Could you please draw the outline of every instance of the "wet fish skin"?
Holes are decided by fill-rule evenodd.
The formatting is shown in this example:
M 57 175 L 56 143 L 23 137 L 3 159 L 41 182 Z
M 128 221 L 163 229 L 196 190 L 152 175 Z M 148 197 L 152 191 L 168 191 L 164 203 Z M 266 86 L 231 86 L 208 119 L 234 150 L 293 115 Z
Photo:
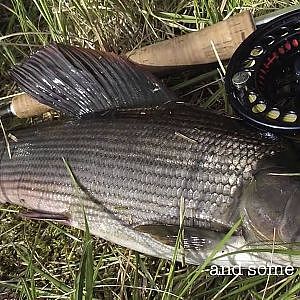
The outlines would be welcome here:
M 82 210 L 83 203 L 87 215 L 91 232 L 96 235 L 118 244 L 155 256 L 168 258 L 172 257 L 173 248 L 161 242 L 148 234 L 136 230 L 137 226 L 156 224 L 179 225 L 180 199 L 184 198 L 185 208 L 185 225 L 191 227 L 223 233 L 228 231 L 240 215 L 239 207 L 242 188 L 250 182 L 260 163 L 283 151 L 285 145 L 276 139 L 244 126 L 241 121 L 218 114 L 178 105 L 174 108 L 127 112 L 119 112 L 116 117 L 97 117 L 88 119 L 65 121 L 12 132 L 19 141 L 9 141 L 13 159 L 9 159 L 4 141 L 1 148 L 0 173 L 0 201 L 17 204 L 26 208 L 63 216 L 68 219 L 68 225 L 84 229 Z M 200 263 L 207 254 L 208 249 L 195 249 L 187 254 L 187 262 Z M 73 173 L 84 192 L 77 194 L 62 158 L 67 161 Z M 243 237 L 234 237 L 239 244 L 245 242 Z

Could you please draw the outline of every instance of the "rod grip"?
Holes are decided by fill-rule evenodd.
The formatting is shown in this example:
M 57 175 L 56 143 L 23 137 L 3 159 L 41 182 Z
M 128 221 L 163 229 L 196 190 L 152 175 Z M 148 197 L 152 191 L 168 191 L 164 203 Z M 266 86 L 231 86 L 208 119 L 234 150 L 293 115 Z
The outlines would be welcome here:
M 242 41 L 256 29 L 252 15 L 249 11 L 245 11 L 226 20 L 222 21 L 198 31 L 180 36 L 138 49 L 127 53 L 126 56 L 137 63 L 149 66 L 183 66 L 212 63 L 217 60 L 214 52 L 211 43 L 212 40 L 221 59 L 222 60 L 229 59 Z
M 11 112 L 15 115 L 20 118 L 27 118 L 40 115 L 52 109 L 48 106 L 40 103 L 36 100 L 30 96 L 26 94 L 22 94 L 24 95 L 19 95 L 14 97 L 12 100 L 11 107 L 10 105 Z

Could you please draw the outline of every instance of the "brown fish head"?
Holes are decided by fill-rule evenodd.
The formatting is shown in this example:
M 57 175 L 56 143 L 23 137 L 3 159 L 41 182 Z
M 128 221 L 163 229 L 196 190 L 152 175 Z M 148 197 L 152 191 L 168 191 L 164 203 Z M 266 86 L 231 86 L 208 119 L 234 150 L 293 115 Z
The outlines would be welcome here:
M 279 243 L 289 247 L 300 247 L 300 170 L 298 161 L 294 161 L 294 164 L 291 164 L 291 159 L 282 156 L 273 160 L 271 164 L 266 165 L 259 169 L 248 186 L 243 191 L 241 202 L 241 211 L 244 218 L 244 234 L 247 240 L 251 242 L 263 241 Z

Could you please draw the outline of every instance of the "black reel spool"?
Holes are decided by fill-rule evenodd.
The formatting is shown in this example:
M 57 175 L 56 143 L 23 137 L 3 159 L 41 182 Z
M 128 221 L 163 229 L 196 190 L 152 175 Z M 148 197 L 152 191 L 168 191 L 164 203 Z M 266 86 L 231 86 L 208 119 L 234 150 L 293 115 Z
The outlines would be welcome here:
M 298 10 L 279 17 L 262 26 L 250 35 L 239 47 L 231 58 L 227 71 L 225 85 L 232 106 L 236 112 L 253 125 L 269 131 L 286 134 L 300 134 L 300 10 Z

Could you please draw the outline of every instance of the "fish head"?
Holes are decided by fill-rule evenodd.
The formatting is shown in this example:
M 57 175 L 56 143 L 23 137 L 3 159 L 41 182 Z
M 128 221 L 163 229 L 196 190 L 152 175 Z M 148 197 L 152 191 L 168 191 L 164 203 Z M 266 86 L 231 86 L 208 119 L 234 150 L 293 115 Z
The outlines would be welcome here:
M 254 176 L 252 180 L 243 191 L 241 202 L 241 211 L 244 218 L 244 225 L 243 229 L 246 240 L 256 242 L 261 241 L 281 243 L 285 245 L 293 246 L 300 246 L 300 168 L 297 168 L 298 163 L 295 162 L 294 165 L 283 165 L 284 157 L 279 164 L 273 164 L 260 168 Z

